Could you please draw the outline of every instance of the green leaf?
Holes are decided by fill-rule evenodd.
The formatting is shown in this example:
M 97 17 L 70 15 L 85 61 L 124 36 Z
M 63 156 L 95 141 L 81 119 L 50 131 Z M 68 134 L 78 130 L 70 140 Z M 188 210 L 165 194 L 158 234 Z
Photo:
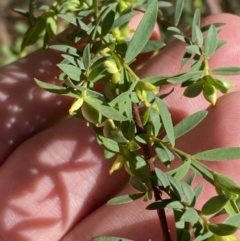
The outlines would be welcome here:
M 120 150 L 119 146 L 117 142 L 112 140 L 112 139 L 101 136 L 98 136 L 99 140 L 101 141 L 102 145 L 110 151 L 117 153 L 121 152 L 120 151 Z
M 237 183 L 227 176 L 224 175 L 219 173 L 214 172 L 213 177 L 214 175 L 214 183 L 216 187 L 217 188 L 218 188 L 229 194 L 240 194 L 240 187 Z
M 160 121 L 160 119 L 158 111 L 154 108 L 149 107 L 151 108 L 149 108 L 150 112 L 149 115 L 153 128 L 154 136 L 158 136 L 159 134 L 160 129 L 162 125 Z
M 131 175 L 129 182 L 132 187 L 137 190 L 141 192 L 146 192 L 147 190 L 146 186 L 139 180 L 136 178 L 132 176 Z
M 200 27 L 200 25 L 201 13 L 199 9 L 196 9 L 194 13 L 193 19 L 192 22 L 192 41 L 195 41 L 197 38 L 197 32 L 196 27 Z
M 199 216 L 197 212 L 194 208 L 188 208 L 183 214 L 180 220 L 184 221 L 185 222 L 193 223 L 193 224 L 198 222 L 199 218 Z
M 167 174 L 172 176 L 177 180 L 181 180 L 188 172 L 190 168 L 191 164 L 191 160 L 188 160 L 181 165 L 173 170 L 172 170 L 168 172 L 167 173 Z
M 49 46 L 49 48 L 55 50 L 68 53 L 69 54 L 73 55 L 78 57 L 79 55 L 78 50 L 74 47 L 66 45 L 53 45 Z
M 177 26 L 180 20 L 184 6 L 185 2 L 185 0 L 177 0 L 176 3 L 174 14 L 174 25 Z
M 145 208 L 148 210 L 156 210 L 165 208 L 169 203 L 171 203 L 172 200 L 170 199 L 166 199 L 162 200 L 159 200 L 154 202 L 150 204 Z
M 118 111 L 114 108 L 110 106 L 106 106 L 101 104 L 94 98 L 93 98 L 88 97 L 83 100 L 92 106 L 97 110 L 104 116 L 107 118 L 119 121 L 124 121 L 129 120 L 124 116 Z
M 23 51 L 25 47 L 35 44 L 39 39 L 45 33 L 46 27 L 46 20 L 41 16 L 39 16 L 35 21 L 34 25 L 30 27 L 26 33 L 22 42 L 21 51 Z
M 181 185 L 179 181 L 178 181 L 174 178 L 173 177 L 168 175 L 168 178 L 171 184 L 172 191 L 173 191 L 176 196 L 177 196 L 179 200 L 183 201 L 185 196 Z
M 188 80 L 199 78 L 202 75 L 203 71 L 201 70 L 199 71 L 190 71 L 186 73 L 175 76 L 168 79 L 167 82 L 170 83 L 176 84 L 177 83 L 182 83 Z
M 80 81 L 81 72 L 80 68 L 77 67 L 72 65 L 66 64 L 58 64 L 57 66 L 66 74 L 73 80 L 78 81 Z
M 196 31 L 196 37 L 198 42 L 198 46 L 201 48 L 203 45 L 204 41 L 202 32 L 199 26 L 194 27 L 196 28 L 195 33 Z
M 133 201 L 139 199 L 144 196 L 145 193 L 135 193 L 137 194 L 124 195 L 115 197 L 111 199 L 107 202 L 107 205 L 116 205 L 128 203 Z
M 151 35 L 154 28 L 157 16 L 158 6 L 157 0 L 153 0 L 148 7 L 143 17 L 134 34 L 128 46 L 125 58 L 125 61 L 128 63 L 132 61 L 142 50 L 148 41 Z
M 224 236 L 234 234 L 238 229 L 238 227 L 232 225 L 226 224 L 215 224 L 211 223 L 208 225 L 208 229 L 213 233 L 220 236 Z
M 228 67 L 223 67 L 215 69 L 212 69 L 210 70 L 211 74 L 222 75 L 239 75 L 240 73 L 240 67 L 236 66 L 230 66 Z
M 125 14 L 116 19 L 113 24 L 111 28 L 111 30 L 115 29 L 115 28 L 119 27 L 128 22 L 137 14 L 133 12 L 131 12 L 126 14 Z
M 172 4 L 166 1 L 158 1 L 158 7 L 160 8 L 171 7 L 172 5 Z
M 122 93 L 119 95 L 109 103 L 109 105 L 114 106 L 117 104 L 119 105 L 125 102 L 127 97 L 128 99 L 130 95 L 134 89 L 138 81 L 136 81 L 132 83 L 130 87 L 127 91 Z
M 164 47 L 166 44 L 160 40 L 149 40 L 142 50 L 141 53 L 143 53 L 155 51 L 160 49 Z
M 198 45 L 188 45 L 186 48 L 188 51 L 189 52 L 199 55 L 201 55 L 201 51 Z
M 193 155 L 193 157 L 200 160 L 209 161 L 225 161 L 237 159 L 240 159 L 240 147 L 223 147 L 225 148 L 220 148 L 204 151 Z
M 89 27 L 85 24 L 79 19 L 76 17 L 64 14 L 58 14 L 58 18 L 59 17 L 69 22 L 70 23 L 71 23 L 76 26 L 79 26 L 82 30 L 87 31 L 89 30 Z
M 214 214 L 222 210 L 227 203 L 228 203 L 231 198 L 231 196 L 227 194 L 223 194 L 221 195 L 215 196 L 208 200 L 203 206 L 201 212 L 205 215 L 209 215 Z
M 109 32 L 111 29 L 112 28 L 115 17 L 115 12 L 112 10 L 110 10 L 106 15 L 103 20 L 102 22 L 102 26 L 101 31 L 102 36 L 104 36 L 109 33 Z
M 191 186 L 196 176 L 196 172 L 194 171 L 193 171 L 184 179 L 184 183 L 185 182 L 189 185 Z
M 187 117 L 180 122 L 176 125 L 174 127 L 174 131 L 175 139 L 176 139 L 182 136 L 191 130 L 195 127 L 207 116 L 208 112 L 204 110 L 205 111 L 199 111 Z M 168 138 L 166 137 L 162 139 L 164 140 L 162 141 L 168 141 Z
M 185 182 L 182 182 L 181 185 L 185 196 L 188 204 L 189 206 L 194 207 L 196 200 L 196 195 L 194 191 L 190 185 Z
M 167 135 L 169 140 L 173 147 L 175 144 L 175 139 L 173 126 L 170 112 L 169 111 L 164 103 L 160 98 L 156 98 L 155 100 L 158 107 L 160 111 L 161 118 Z
M 199 197 L 203 189 L 204 185 L 205 184 L 201 183 L 197 185 L 194 189 L 194 191 L 197 199 Z
M 90 65 L 90 58 L 91 60 L 90 51 L 90 44 L 87 44 L 84 49 L 83 52 L 83 62 L 85 69 L 88 69 Z
M 208 31 L 204 44 L 204 50 L 205 56 L 206 58 L 210 58 L 212 56 L 216 49 L 218 44 L 218 35 L 216 27 L 213 25 L 211 25 Z
M 160 181 L 163 187 L 166 188 L 170 186 L 170 183 L 167 176 L 164 172 L 157 168 L 155 168 L 156 175 L 157 177 Z
M 132 240 L 123 238 L 110 236 L 101 236 L 97 237 L 94 237 L 93 240 L 96 241 L 134 241 Z
M 160 143 L 156 143 L 155 148 L 156 153 L 161 162 L 165 164 L 164 165 L 168 167 L 170 166 L 170 162 L 174 159 L 174 157 L 173 153 L 168 150 L 164 145 Z
M 54 93 L 66 95 L 76 98 L 79 98 L 79 95 L 66 88 L 67 87 L 59 86 L 55 85 L 44 82 L 39 80 L 35 78 L 36 79 L 34 79 L 38 86 L 42 87 L 41 88 L 46 90 L 52 93 Z
M 240 214 L 234 214 L 236 215 L 232 215 L 225 220 L 224 223 L 227 224 L 235 226 L 238 226 L 240 229 Z
M 193 169 L 199 173 L 203 178 L 212 184 L 214 183 L 213 177 L 211 172 L 205 168 L 205 167 L 200 164 L 202 163 L 194 162 L 194 160 L 191 164 Z
M 168 204 L 167 205 L 168 208 L 171 209 L 184 209 L 184 205 L 179 201 L 174 201 L 172 202 L 171 202 Z

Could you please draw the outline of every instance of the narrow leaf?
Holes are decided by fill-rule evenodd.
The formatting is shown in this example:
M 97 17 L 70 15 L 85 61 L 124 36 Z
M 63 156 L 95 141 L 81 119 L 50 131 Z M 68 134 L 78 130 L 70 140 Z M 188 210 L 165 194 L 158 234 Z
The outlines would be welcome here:
M 157 168 L 155 168 L 156 175 L 160 181 L 163 187 L 166 188 L 171 185 L 170 184 L 170 183 L 165 173 L 159 169 Z
M 193 157 L 200 160 L 209 161 L 225 161 L 237 159 L 240 159 L 240 147 L 227 147 L 223 148 L 220 148 L 204 151 L 196 154 L 195 153 Z
M 188 208 L 184 213 L 181 218 L 180 220 L 185 221 L 183 222 L 188 222 L 193 223 L 193 224 L 198 222 L 199 218 L 197 211 L 193 208 Z
M 222 236 L 230 235 L 234 233 L 238 230 L 238 227 L 232 225 L 226 224 L 214 224 L 212 223 L 208 225 L 209 230 L 213 233 L 217 235 Z
M 117 142 L 112 140 L 112 139 L 101 136 L 98 137 L 101 142 L 104 146 L 106 148 L 110 151 L 118 153 L 120 152 L 120 150 L 119 146 Z
M 141 53 L 151 52 L 154 51 L 158 50 L 166 45 L 165 43 L 160 40 L 149 40 L 142 50 Z
M 145 208 L 148 210 L 156 210 L 165 208 L 172 200 L 170 199 L 163 199 L 165 200 L 154 201 L 156 202 L 152 203 Z
M 181 180 L 188 172 L 191 165 L 191 161 L 189 160 L 185 162 L 180 166 L 175 169 L 168 172 L 167 173 L 167 174 L 172 176 L 177 180 Z
M 59 86 L 47 83 L 39 80 L 35 78 L 36 79 L 34 79 L 38 86 L 42 87 L 41 88 L 46 90 L 52 93 L 67 95 L 75 98 L 79 98 L 79 95 L 72 92 L 65 87 L 61 86 Z
M 119 111 L 114 108 L 110 106 L 106 106 L 102 104 L 98 103 L 100 102 L 96 100 L 96 99 L 87 97 L 89 98 L 85 98 L 85 100 L 83 100 L 92 106 L 97 110 L 104 116 L 110 119 L 116 120 L 119 121 L 124 121 L 129 120 L 124 116 L 119 112 Z
M 141 192 L 145 192 L 147 191 L 146 187 L 141 181 L 136 178 L 132 176 L 131 175 L 129 182 L 132 187 Z
M 216 27 L 213 25 L 211 25 L 209 29 L 205 40 L 204 47 L 205 56 L 206 58 L 210 58 L 215 51 L 217 47 L 218 43 L 218 35 Z
M 112 27 L 115 17 L 115 12 L 112 10 L 110 10 L 106 15 L 104 18 L 102 23 L 101 34 L 104 36 L 109 33 L 109 32 Z
M 158 107 L 160 111 L 160 113 L 165 130 L 169 140 L 173 147 L 175 144 L 175 139 L 173 126 L 170 112 L 169 111 L 164 103 L 160 98 L 156 98 L 155 100 Z
M 174 129 L 175 139 L 176 139 L 182 136 L 191 130 L 199 124 L 206 116 L 208 112 L 206 111 L 199 111 L 187 117 L 180 122 L 176 125 L 175 124 Z M 163 141 L 167 141 L 168 140 L 167 137 L 163 139 Z
M 183 9 L 184 8 L 185 0 L 177 0 L 175 9 L 174 14 L 174 25 L 177 26 L 180 20 Z
M 240 67 L 236 66 L 228 66 L 230 67 L 225 67 L 214 69 L 212 69 L 210 70 L 211 74 L 222 75 L 239 75 L 240 73 Z
M 90 44 L 87 44 L 84 49 L 83 52 L 83 62 L 85 69 L 88 69 L 90 64 L 90 57 L 91 59 L 90 54 Z
M 66 64 L 58 64 L 57 66 L 73 80 L 78 81 L 80 81 L 81 72 L 80 68 L 77 67 L 72 65 Z
M 167 82 L 175 84 L 178 83 L 182 83 L 188 80 L 190 80 L 194 78 L 194 79 L 200 77 L 202 75 L 203 71 L 202 70 L 200 71 L 190 71 L 186 73 L 176 76 L 172 77 L 167 80 Z
M 192 41 L 195 41 L 197 37 L 196 28 L 197 27 L 201 26 L 200 25 L 200 23 L 201 13 L 199 9 L 196 9 L 194 13 L 192 24 Z
M 144 196 L 144 193 L 135 193 L 137 194 L 126 195 L 118 196 L 113 198 L 107 202 L 107 205 L 116 205 L 128 203 L 133 201 L 139 199 Z
M 119 27 L 128 22 L 137 14 L 135 13 L 132 12 L 125 14 L 116 19 L 113 24 L 111 28 L 111 30 L 115 29 L 115 28 Z
M 157 0 L 153 0 L 148 7 L 143 17 L 134 34 L 130 42 L 126 53 L 125 60 L 128 63 L 132 61 L 142 50 L 148 41 L 151 35 L 154 28 L 157 16 L 158 6 Z
M 205 215 L 209 215 L 214 214 L 220 211 L 221 211 L 231 198 L 231 196 L 227 194 L 224 194 L 220 195 L 213 197 L 206 202 L 203 206 L 201 212 Z

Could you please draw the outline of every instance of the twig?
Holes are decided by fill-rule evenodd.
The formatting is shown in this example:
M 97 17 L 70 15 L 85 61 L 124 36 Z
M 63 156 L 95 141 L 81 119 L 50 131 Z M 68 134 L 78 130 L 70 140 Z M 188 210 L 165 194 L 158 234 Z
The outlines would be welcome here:
M 162 232 L 162 241 L 171 241 L 170 230 L 169 230 L 166 216 L 165 211 L 164 209 L 158 209 L 157 212 Z M 148 168 L 149 173 L 152 177 L 156 175 L 155 170 L 155 168 L 151 154 L 148 144 L 141 144 L 141 147 L 143 151 L 144 158 Z M 133 103 L 132 106 L 133 117 L 136 125 L 138 135 L 139 134 L 145 133 L 141 119 L 138 107 L 136 103 Z M 155 201 L 157 201 L 162 200 L 162 196 L 161 187 L 152 186 L 153 191 L 154 193 Z

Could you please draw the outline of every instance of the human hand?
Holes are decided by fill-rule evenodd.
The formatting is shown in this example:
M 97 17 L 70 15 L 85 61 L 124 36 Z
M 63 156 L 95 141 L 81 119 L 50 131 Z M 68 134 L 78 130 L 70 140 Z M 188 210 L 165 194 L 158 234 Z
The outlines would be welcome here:
M 9 241 L 13 240 L 22 241 L 34 240 L 41 241 L 73 241 L 78 240 L 87 241 L 98 235 L 113 235 L 138 240 L 159 240 L 159 226 L 156 213 L 144 210 L 146 203 L 139 201 L 126 205 L 114 207 L 105 205 L 106 201 L 115 195 L 124 187 L 128 179 L 127 175 L 121 171 L 115 172 L 112 176 L 107 175 L 112 163 L 103 159 L 103 152 L 94 139 L 94 133 L 82 122 L 73 118 L 58 122 L 66 114 L 71 103 L 70 99 L 50 94 L 38 88 L 33 81 L 34 77 L 52 82 L 58 71 L 54 65 L 60 59 L 50 51 L 39 51 L 1 70 L 0 91 L 1 134 L 0 159 L 2 163 L 0 174 L 1 179 L 0 188 L 0 240 Z M 195 129 L 177 141 L 177 146 L 186 152 L 193 153 L 222 146 L 239 146 L 240 135 L 238 122 L 240 118 L 239 107 L 240 103 L 238 86 L 234 92 L 220 98 L 216 106 L 207 108 L 208 104 L 201 96 L 193 99 L 181 98 L 183 90 L 175 87 L 175 94 L 165 99 L 172 112 L 173 119 L 176 123 L 188 115 L 197 111 L 208 108 L 209 114 L 203 122 Z M 240 35 L 236 31 L 240 23 L 240 19 L 232 15 L 222 14 L 208 17 L 203 23 L 223 22 L 227 23 L 220 34 L 221 38 L 226 39 L 228 44 L 216 52 L 209 63 L 212 68 L 240 64 L 239 51 L 239 45 Z M 146 65 L 139 73 L 142 77 L 148 75 L 168 75 L 180 73 L 180 61 L 185 47 L 179 42 L 175 42 L 150 61 Z M 239 183 L 240 179 L 238 174 L 238 161 L 228 163 L 212 163 L 212 169 L 229 175 Z M 202 203 L 215 193 L 212 187 L 206 184 L 204 193 L 198 205 Z M 169 214 L 169 222 L 173 229 L 173 219 Z M 132 192 L 127 186 L 121 193 Z M 239 77 L 230 77 L 236 84 Z M 199 177 L 198 182 L 203 182 Z

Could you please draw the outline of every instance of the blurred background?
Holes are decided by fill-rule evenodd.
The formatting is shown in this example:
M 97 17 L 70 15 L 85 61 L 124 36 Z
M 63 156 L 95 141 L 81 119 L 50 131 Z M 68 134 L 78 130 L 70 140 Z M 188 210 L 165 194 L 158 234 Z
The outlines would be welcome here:
M 31 49 L 20 54 L 21 42 L 26 31 L 28 27 L 28 22 L 21 16 L 13 11 L 13 9 L 21 9 L 28 10 L 28 0 L 0 0 L 0 67 L 8 64 L 36 49 L 41 46 L 35 46 Z M 190 25 L 193 13 L 195 8 L 199 8 L 201 11 L 203 16 L 222 12 L 234 13 L 235 14 L 240 15 L 240 0 L 186 0 L 186 5 L 184 11 L 184 26 Z M 35 3 L 38 8 L 42 5 L 47 5 L 51 4 L 55 0 L 36 0 Z M 165 14 L 171 15 L 171 9 L 169 10 L 165 10 Z M 175 0 L 168 0 L 168 2 L 173 2 L 174 4 Z

